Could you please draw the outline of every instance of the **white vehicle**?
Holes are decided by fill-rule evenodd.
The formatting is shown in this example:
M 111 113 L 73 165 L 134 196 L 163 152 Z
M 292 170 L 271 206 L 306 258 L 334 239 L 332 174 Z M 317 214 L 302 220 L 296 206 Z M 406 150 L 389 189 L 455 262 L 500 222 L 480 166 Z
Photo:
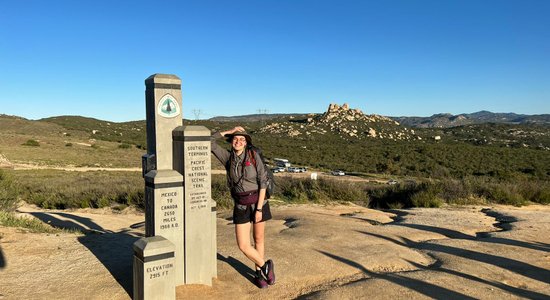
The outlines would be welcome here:
M 293 172 L 302 173 L 307 171 L 307 168 L 305 167 L 291 167 L 294 169 Z
M 331 173 L 332 175 L 337 176 L 343 176 L 346 174 L 343 171 L 339 170 L 333 170 Z
M 287 170 L 288 172 L 293 173 L 297 173 L 301 172 L 300 168 L 294 167 L 288 167 Z
M 274 173 L 284 172 L 286 170 L 282 167 L 275 167 L 270 170 Z
M 275 158 L 274 157 L 273 161 L 275 165 L 280 167 L 287 168 L 291 166 L 290 162 L 287 159 Z

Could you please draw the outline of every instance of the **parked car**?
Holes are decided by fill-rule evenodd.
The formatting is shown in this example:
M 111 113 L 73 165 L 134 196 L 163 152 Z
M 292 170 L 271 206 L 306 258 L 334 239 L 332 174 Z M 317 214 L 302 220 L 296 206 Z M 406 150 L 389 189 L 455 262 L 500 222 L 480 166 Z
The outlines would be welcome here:
M 386 183 L 389 185 L 394 185 L 398 183 L 398 181 L 393 179 L 390 180 Z
M 285 170 L 285 168 L 281 167 L 273 167 L 275 168 L 271 168 L 271 171 L 274 173 L 284 172 Z
M 299 169 L 301 168 L 293 167 L 289 167 L 288 166 L 287 171 L 293 173 L 297 173 L 301 171 Z
M 335 176 L 343 176 L 346 174 L 343 171 L 339 170 L 335 170 L 331 171 L 331 174 Z

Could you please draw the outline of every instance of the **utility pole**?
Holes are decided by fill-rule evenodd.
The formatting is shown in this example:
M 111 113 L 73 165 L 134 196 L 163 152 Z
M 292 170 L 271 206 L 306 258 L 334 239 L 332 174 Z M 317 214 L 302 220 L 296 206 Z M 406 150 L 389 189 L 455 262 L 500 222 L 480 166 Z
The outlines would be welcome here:
M 270 111 L 266 109 L 257 109 L 257 113 L 260 115 L 260 120 L 263 127 L 264 124 L 265 118 L 267 114 Z M 261 116 L 262 114 L 265 116 Z
M 192 111 L 195 116 L 195 120 L 197 121 L 200 117 L 201 113 L 202 115 L 202 110 L 198 109 L 193 109 Z

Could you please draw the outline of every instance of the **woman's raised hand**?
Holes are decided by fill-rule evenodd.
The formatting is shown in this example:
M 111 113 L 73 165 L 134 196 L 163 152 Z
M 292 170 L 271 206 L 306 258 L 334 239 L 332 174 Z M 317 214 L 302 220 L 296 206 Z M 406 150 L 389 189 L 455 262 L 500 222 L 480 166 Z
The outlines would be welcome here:
M 238 131 L 243 132 L 246 130 L 244 128 L 240 126 L 237 126 L 235 127 L 231 130 L 231 133 L 234 133 Z
M 232 129 L 226 131 L 220 132 L 222 136 L 224 136 L 228 134 L 232 134 L 238 131 L 245 131 L 245 129 L 244 128 L 240 126 L 237 126 Z

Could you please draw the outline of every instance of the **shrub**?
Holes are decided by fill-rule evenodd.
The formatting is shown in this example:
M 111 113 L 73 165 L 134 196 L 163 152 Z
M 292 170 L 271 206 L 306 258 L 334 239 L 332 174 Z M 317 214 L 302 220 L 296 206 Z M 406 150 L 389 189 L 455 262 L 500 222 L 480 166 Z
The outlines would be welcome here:
M 118 148 L 123 149 L 127 149 L 131 148 L 131 145 L 130 144 L 122 143 L 123 144 L 119 144 L 118 147 Z
M 536 198 L 532 199 L 531 200 L 531 201 L 546 205 L 550 204 L 550 188 L 548 187 L 544 187 L 546 188 L 541 189 Z
M 441 192 L 441 187 L 431 184 L 433 185 L 428 185 L 423 189 L 411 195 L 411 202 L 414 207 L 422 207 L 435 208 L 439 207 L 443 204 L 443 200 L 438 196 Z
M 293 178 L 291 177 L 276 177 L 276 187 L 273 198 L 279 199 L 289 203 L 324 203 L 332 201 L 348 201 L 355 202 L 362 205 L 368 205 L 369 198 L 366 192 L 365 184 L 356 184 L 348 182 L 321 179 L 317 180 Z M 212 175 L 212 197 L 220 208 L 229 208 L 233 206 L 233 201 L 230 194 L 225 175 Z
M 21 197 L 28 202 L 44 208 L 54 208 L 58 209 L 71 208 L 96 208 L 105 207 L 113 205 L 134 205 L 142 209 L 144 208 L 144 183 L 139 173 L 115 172 L 87 172 L 83 173 L 77 172 L 54 171 L 48 170 L 33 170 L 33 172 L 25 171 L 19 171 L 15 173 L 18 183 L 21 187 Z
M 25 228 L 32 232 L 45 233 L 54 233 L 62 231 L 45 224 L 41 221 L 37 219 L 24 217 L 18 217 L 13 213 L 2 211 L 0 211 L 0 225 L 4 226 L 13 227 Z
M 301 179 L 289 177 L 279 177 L 276 179 L 277 189 L 274 196 L 279 197 L 288 202 L 299 203 L 311 202 L 316 203 L 322 203 L 332 201 L 345 201 L 356 202 L 364 205 L 368 205 L 369 199 L 366 190 L 366 185 L 349 182 L 321 179 L 317 180 L 305 179 Z
M 230 194 L 229 189 L 225 175 L 212 175 L 211 180 L 211 186 L 212 198 L 216 203 L 218 208 L 229 208 L 233 206 L 233 201 Z
M 0 169 L 0 211 L 5 211 L 9 212 L 15 210 L 18 199 L 18 190 L 14 182 L 12 177 L 4 171 Z
M 511 205 L 518 206 L 527 205 L 527 200 L 519 193 L 518 193 L 514 187 L 507 184 L 501 184 L 497 183 L 495 184 L 489 184 L 484 190 L 484 196 L 490 201 L 495 203 Z
M 370 204 L 369 206 L 375 208 L 395 208 L 412 207 L 411 196 L 415 193 L 418 188 L 417 184 L 403 185 L 398 185 L 386 186 L 373 189 L 369 190 Z
M 32 139 L 27 140 L 25 143 L 21 144 L 24 146 L 26 146 L 39 147 L 40 145 L 41 144 L 37 141 Z
M 70 143 L 66 143 L 65 146 L 68 147 L 72 147 L 73 145 L 73 144 L 69 142 Z
M 380 187 L 369 191 L 369 195 L 371 200 L 371 207 L 378 208 L 388 208 L 393 209 L 398 208 L 421 207 L 439 207 L 444 203 L 444 199 L 442 197 L 444 189 L 444 185 L 439 182 L 422 182 L 424 183 L 409 182 L 409 183 Z

